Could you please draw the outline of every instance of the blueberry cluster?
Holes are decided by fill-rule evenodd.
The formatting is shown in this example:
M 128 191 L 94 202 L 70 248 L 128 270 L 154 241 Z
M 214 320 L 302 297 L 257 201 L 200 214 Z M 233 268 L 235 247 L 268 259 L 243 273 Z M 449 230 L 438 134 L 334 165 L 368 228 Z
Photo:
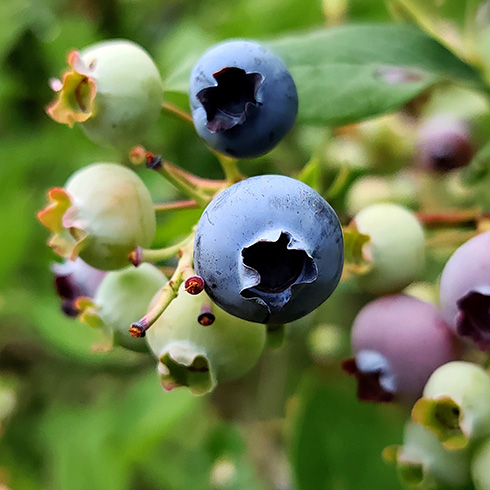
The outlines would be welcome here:
M 105 42 L 68 55 L 70 67 L 61 80 L 51 81 L 58 97 L 46 110 L 54 120 L 72 126 L 77 122 L 92 141 L 128 151 L 131 163 L 143 163 L 163 176 L 189 199 L 156 206 L 146 185 L 133 169 L 120 163 L 93 163 L 74 173 L 63 186 L 48 191 L 49 204 L 37 214 L 39 220 L 51 233 L 49 244 L 64 262 L 53 267 L 63 312 L 101 330 L 100 350 L 118 346 L 155 356 L 158 376 L 165 391 L 184 386 L 197 396 L 211 392 L 219 383 L 242 377 L 258 363 L 265 348 L 280 343 L 287 323 L 289 332 L 331 306 L 322 306 L 342 281 L 345 287 L 364 295 L 361 310 L 350 309 L 353 319 L 350 337 L 352 356 L 342 363 L 343 370 L 356 379 L 359 399 L 374 402 L 397 402 L 412 408 L 411 420 L 406 424 L 403 446 L 386 448 L 384 457 L 396 464 L 403 481 L 415 483 L 420 488 L 461 488 L 473 482 L 480 489 L 489 489 L 485 466 L 490 456 L 490 375 L 486 369 L 470 361 L 478 350 L 490 353 L 490 231 L 477 234 L 458 248 L 445 264 L 440 280 L 439 301 L 434 300 L 434 289 L 416 286 L 435 257 L 429 253 L 425 225 L 454 223 L 459 217 L 413 211 L 418 191 L 410 178 L 361 175 L 355 182 L 337 177 L 328 187 L 306 185 L 312 175 L 303 170 L 297 178 L 269 174 L 246 178 L 238 171 L 236 158 L 256 158 L 272 150 L 294 126 L 298 110 L 298 94 L 292 77 L 282 60 L 267 48 L 251 41 L 234 40 L 218 44 L 202 55 L 190 74 L 190 114 L 184 114 L 223 166 L 224 180 L 200 178 L 138 145 L 156 121 L 163 106 L 162 83 L 155 64 L 143 49 L 128 41 Z M 468 165 L 474 150 L 468 126 L 461 121 L 435 118 L 414 131 L 415 163 L 425 185 Z M 191 233 L 178 243 L 162 248 L 150 248 L 157 232 L 156 210 L 181 209 L 202 208 L 202 213 Z M 340 217 L 323 196 L 334 196 L 341 209 Z M 375 139 L 372 126 L 364 125 L 358 133 Z M 174 115 L 183 111 L 174 107 Z
M 162 385 L 167 390 L 184 385 L 198 395 L 212 390 L 218 381 L 241 376 L 256 363 L 264 347 L 266 332 L 282 330 L 282 325 L 304 316 L 324 302 L 336 288 L 342 274 L 344 250 L 342 228 L 334 210 L 315 190 L 298 180 L 278 175 L 267 175 L 245 179 L 237 171 L 227 174 L 226 181 L 208 181 L 189 174 L 138 146 L 130 151 L 132 161 L 143 160 L 203 206 L 207 204 L 195 232 L 178 245 L 160 250 L 150 249 L 156 230 L 155 206 L 143 181 L 128 167 L 114 163 L 94 163 L 76 172 L 63 187 L 50 189 L 48 206 L 37 214 L 40 221 L 51 231 L 49 244 L 66 262 L 55 265 L 57 291 L 63 299 L 63 311 L 102 331 L 99 349 L 117 345 L 136 351 L 147 351 L 147 344 L 157 358 Z M 269 152 L 291 130 L 297 116 L 298 100 L 295 84 L 284 63 L 267 48 L 251 41 L 232 41 L 219 44 L 205 53 L 192 70 L 190 81 L 190 103 L 195 130 L 211 148 L 224 157 L 252 158 Z M 162 84 L 154 63 L 143 49 L 128 41 L 108 41 L 69 54 L 69 69 L 61 79 L 50 82 L 58 97 L 46 110 L 55 121 L 72 126 L 77 122 L 92 140 L 127 150 L 141 139 L 154 123 L 162 105 Z M 169 279 L 152 264 L 179 255 L 178 263 Z

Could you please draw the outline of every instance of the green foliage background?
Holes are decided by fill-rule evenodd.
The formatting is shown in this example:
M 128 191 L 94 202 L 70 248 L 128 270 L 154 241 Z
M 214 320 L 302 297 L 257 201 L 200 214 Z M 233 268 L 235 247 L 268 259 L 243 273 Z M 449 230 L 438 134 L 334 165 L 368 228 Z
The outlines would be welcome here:
M 270 172 L 297 175 L 311 156 L 319 126 L 344 124 L 395 109 L 441 79 L 457 78 L 478 87 L 478 74 L 434 41 L 409 27 L 396 28 L 383 0 L 352 0 L 346 4 L 346 29 L 319 36 L 297 33 L 325 27 L 325 13 L 321 0 L 1 0 L 0 13 L 0 391 L 15 394 L 15 406 L 0 424 L 0 487 L 16 490 L 235 489 L 363 490 L 400 488 L 394 470 L 383 463 L 380 454 L 384 446 L 401 442 L 401 427 L 408 413 L 401 408 L 360 404 L 355 398 L 353 383 L 341 373 L 338 360 L 348 355 L 348 327 L 367 298 L 343 285 L 327 305 L 290 329 L 288 343 L 281 351 L 267 351 L 259 366 L 242 381 L 220 387 L 214 395 L 197 399 L 183 389 L 164 394 L 159 385 L 153 359 L 117 349 L 107 354 L 92 352 L 98 333 L 60 315 L 49 265 L 56 259 L 45 243 L 48 234 L 35 219 L 35 213 L 44 206 L 46 189 L 62 185 L 74 170 L 95 161 L 122 161 L 114 149 L 97 147 L 76 128 L 71 130 L 51 122 L 44 110 L 52 95 L 47 82 L 64 68 L 67 51 L 109 38 L 127 38 L 145 47 L 154 57 L 166 83 L 167 99 L 187 109 L 186 89 L 189 67 L 208 45 L 230 37 L 263 39 L 283 54 L 297 80 L 301 99 L 300 126 L 268 156 L 239 165 L 246 175 Z M 144 144 L 183 167 L 205 177 L 221 177 L 219 165 L 187 123 L 164 114 Z M 319 323 L 343 326 L 335 359 L 315 363 L 307 346 L 307 329 Z M 184 211 L 162 218 L 155 246 L 165 246 L 189 232 L 199 213 Z M 417 81 L 402 88 L 383 85 L 373 75 L 373 67 L 401 64 L 419 74 Z M 170 200 L 178 194 L 156 175 L 140 170 L 156 201 Z M 386 33 L 351 30 L 349 24 L 386 21 Z M 323 43 L 321 36 L 331 37 L 327 50 L 312 52 L 312 46 Z M 371 51 L 355 51 L 367 37 L 374 43 Z M 11 398 L 0 396 L 0 415 Z M 421 42 L 415 51 L 403 48 Z

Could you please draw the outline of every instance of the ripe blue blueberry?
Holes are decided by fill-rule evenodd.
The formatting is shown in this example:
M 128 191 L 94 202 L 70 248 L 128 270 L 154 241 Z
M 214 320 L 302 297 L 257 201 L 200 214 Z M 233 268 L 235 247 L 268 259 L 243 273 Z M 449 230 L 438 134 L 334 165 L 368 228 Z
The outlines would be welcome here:
M 190 101 L 193 119 L 196 130 L 209 146 L 227 155 L 240 158 L 253 158 L 269 152 L 292 127 L 296 118 L 298 106 L 297 92 L 293 79 L 282 61 L 258 43 L 237 40 L 218 44 L 205 53 L 192 70 L 190 81 Z
M 227 312 L 244 319 L 258 323 L 279 324 L 290 322 L 311 312 L 331 295 L 338 283 L 342 272 L 344 251 L 342 230 L 338 219 L 333 209 L 318 193 L 305 184 L 288 177 L 277 175 L 264 175 L 244 180 L 228 188 L 216 197 L 205 210 L 198 224 L 195 242 L 194 263 L 197 274 L 204 278 L 206 291 L 213 301 Z

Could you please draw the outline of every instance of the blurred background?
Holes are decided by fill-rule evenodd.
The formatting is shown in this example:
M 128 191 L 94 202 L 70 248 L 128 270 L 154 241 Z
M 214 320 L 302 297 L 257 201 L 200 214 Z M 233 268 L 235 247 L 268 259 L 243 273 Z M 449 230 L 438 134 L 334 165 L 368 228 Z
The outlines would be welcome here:
M 174 77 L 178 68 L 219 40 L 236 37 L 268 40 L 292 32 L 346 23 L 393 22 L 393 14 L 381 0 L 155 0 L 1 0 L 0 5 L 0 490 L 106 490 L 269 489 L 393 490 L 399 487 L 394 469 L 384 464 L 380 453 L 386 445 L 400 443 L 407 408 L 358 403 L 353 380 L 341 372 L 340 361 L 350 353 L 348 330 L 354 317 L 369 297 L 344 283 L 322 308 L 290 327 L 284 348 L 267 351 L 258 366 L 241 381 L 220 386 L 213 394 L 199 399 L 184 389 L 166 393 L 160 387 L 153 358 L 116 348 L 108 354 L 92 351 L 98 332 L 61 315 L 50 268 L 56 259 L 46 244 L 47 233 L 34 216 L 45 204 L 47 188 L 61 186 L 75 170 L 95 161 L 124 161 L 115 149 L 96 147 L 77 127 L 71 129 L 53 122 L 43 110 L 53 96 L 47 82 L 65 69 L 67 53 L 105 39 L 127 38 L 143 46 L 152 54 L 164 80 Z M 383 192 L 390 192 L 398 181 L 401 189 L 393 199 L 413 208 L 420 204 L 420 193 L 433 200 L 450 197 L 471 205 L 471 198 L 454 183 L 449 193 L 445 184 L 417 180 L 409 173 L 399 173 L 414 159 L 415 122 L 406 115 L 419 117 L 421 104 L 427 107 L 427 94 L 400 113 L 334 131 L 326 128 L 299 126 L 268 156 L 239 164 L 243 174 L 279 173 L 297 176 L 308 162 L 310 172 L 322 174 L 316 185 L 329 190 L 329 199 L 344 220 L 362 208 L 379 191 L 347 192 L 364 175 L 378 176 Z M 205 177 L 221 178 L 220 165 L 187 123 L 164 113 L 144 144 L 176 164 Z M 162 216 L 155 246 L 169 245 L 190 231 L 200 212 L 189 210 Z M 178 194 L 159 177 L 142 168 L 137 170 L 150 189 L 156 202 L 173 199 Z M 426 280 L 435 280 L 447 255 L 442 238 L 440 252 L 430 255 Z M 448 96 L 468 110 L 470 99 L 477 114 L 486 114 L 478 97 L 461 92 Z M 429 95 L 435 105 L 445 105 L 444 92 Z M 186 103 L 176 95 L 173 101 L 185 107 Z

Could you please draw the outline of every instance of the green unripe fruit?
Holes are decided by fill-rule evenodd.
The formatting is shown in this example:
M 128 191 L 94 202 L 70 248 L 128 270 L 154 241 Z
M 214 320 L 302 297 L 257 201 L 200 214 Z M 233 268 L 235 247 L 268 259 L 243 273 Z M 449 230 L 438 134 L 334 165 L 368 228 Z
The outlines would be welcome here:
M 75 173 L 66 184 L 65 189 L 55 188 L 49 192 L 49 199 L 53 202 L 38 214 L 38 219 L 53 233 L 49 243 L 61 257 L 74 260 L 78 255 L 88 264 L 100 270 L 112 270 L 124 267 L 129 264 L 128 254 L 138 246 L 149 247 L 154 237 L 156 229 L 156 220 L 151 195 L 139 177 L 131 169 L 112 163 L 97 163 L 86 167 Z
M 490 375 L 481 367 L 469 362 L 455 361 L 447 363 L 435 370 L 429 379 L 424 389 L 423 396 L 414 406 L 412 412 L 412 419 L 434 432 L 447 449 L 461 449 L 478 439 L 490 435 Z
M 396 463 L 398 473 L 401 481 L 410 487 L 425 489 L 460 489 L 470 484 L 470 465 L 469 452 L 464 450 L 458 451 L 449 451 L 445 449 L 435 435 L 425 428 L 412 422 L 408 422 L 405 427 L 403 446 L 390 446 L 384 450 L 383 455 L 386 459 Z
M 358 276 L 358 284 L 364 290 L 378 295 L 398 292 L 419 277 L 423 270 L 425 263 L 425 238 L 423 228 L 413 213 L 399 205 L 391 203 L 378 203 L 366 207 L 354 217 L 353 222 L 358 231 L 362 234 L 369 236 L 369 241 L 363 245 L 362 253 L 365 259 L 370 262 L 372 266 L 366 274 Z
M 410 207 L 414 206 L 416 199 L 416 188 L 409 175 L 390 177 L 373 176 L 369 175 L 358 178 L 351 186 L 346 196 L 346 205 L 347 211 L 350 215 L 354 215 L 361 211 L 366 207 L 373 204 L 383 202 L 391 202 Z
M 144 262 L 137 268 L 130 266 L 122 270 L 109 272 L 105 277 L 98 289 L 94 302 L 99 307 L 98 314 L 105 327 L 112 331 L 116 343 L 128 349 L 141 352 L 147 352 L 147 345 L 143 339 L 133 337 L 129 332 L 130 325 L 146 314 L 149 305 L 156 292 L 168 281 L 165 275 L 155 266 Z
M 215 305 L 211 307 L 216 320 L 210 325 L 204 326 L 197 321 L 202 309 L 210 305 L 210 301 L 204 292 L 195 296 L 188 294 L 182 286 L 177 297 L 170 304 L 154 325 L 147 331 L 146 338 L 150 348 L 159 361 L 158 369 L 163 387 L 167 390 L 180 386 L 188 386 L 192 394 L 201 395 L 211 391 L 218 382 L 240 378 L 257 363 L 265 344 L 266 332 L 265 326 L 242 320 L 225 312 Z
M 471 463 L 471 476 L 476 490 L 490 490 L 490 438 L 487 438 L 474 452 Z
M 71 127 L 75 122 L 79 122 L 87 136 L 98 144 L 115 146 L 124 149 L 140 142 L 150 127 L 157 121 L 163 100 L 162 82 L 157 68 L 148 53 L 139 46 L 127 40 L 112 40 L 89 46 L 79 53 L 75 51 L 70 54 L 68 60 L 72 70 L 65 74 L 62 81 L 51 82 L 53 87 L 59 94 L 59 98 L 46 109 L 49 115 L 58 122 L 67 124 Z

